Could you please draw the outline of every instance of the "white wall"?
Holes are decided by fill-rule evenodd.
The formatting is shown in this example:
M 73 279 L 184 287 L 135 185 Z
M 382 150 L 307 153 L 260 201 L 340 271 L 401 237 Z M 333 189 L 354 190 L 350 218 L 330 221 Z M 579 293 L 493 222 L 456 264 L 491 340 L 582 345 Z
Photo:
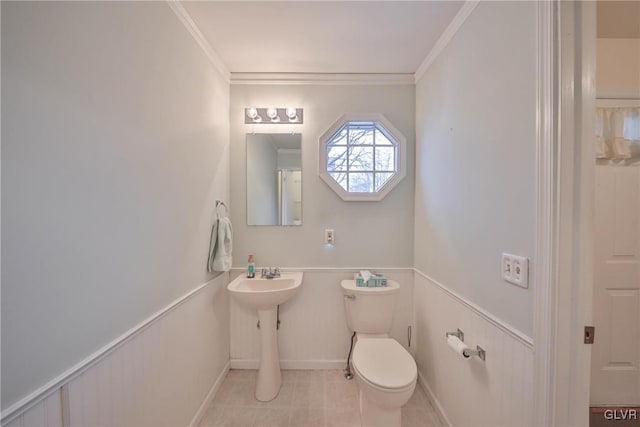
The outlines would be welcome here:
M 254 253 L 257 266 L 306 267 L 302 290 L 295 298 L 281 306 L 280 355 L 283 368 L 342 368 L 347 357 L 350 335 L 346 324 L 340 280 L 354 277 L 349 267 L 368 268 L 390 267 L 403 269 L 378 270 L 399 281 L 403 291 L 398 301 L 392 335 L 407 346 L 407 328 L 412 322 L 413 273 L 409 269 L 413 262 L 413 163 L 409 161 L 407 177 L 381 202 L 344 202 L 318 176 L 318 137 L 344 113 L 382 113 L 407 137 L 408 159 L 414 156 L 414 90 L 413 86 L 253 85 L 231 85 L 231 112 L 232 218 L 235 233 L 234 250 L 234 266 L 244 270 L 247 254 Z M 246 196 L 245 134 L 254 132 L 297 133 L 302 134 L 302 227 L 247 227 L 245 218 Z M 256 314 L 231 300 L 231 353 L 232 367 L 258 367 L 259 339 Z M 244 125 L 244 107 L 271 106 L 294 106 L 304 108 L 304 125 Z M 323 240 L 325 228 L 334 228 L 336 235 L 336 246 L 326 247 Z
M 532 335 L 534 277 L 530 277 L 530 289 L 522 289 L 501 280 L 501 252 L 507 252 L 528 257 L 533 265 L 535 221 L 536 67 L 536 8 L 534 2 L 481 2 L 416 86 L 416 168 L 415 215 L 415 265 L 417 269 L 526 335 Z
M 414 306 L 416 321 L 416 342 L 417 350 L 416 361 L 418 365 L 420 378 L 436 408 L 452 426 L 463 427 L 531 426 L 533 415 L 533 345 L 469 305 L 437 283 L 417 272 L 414 287 Z M 464 332 L 465 343 L 472 348 L 479 345 L 486 353 L 485 362 L 476 357 L 466 359 L 457 355 L 447 346 L 445 331 L 456 331 L 457 327 Z
M 640 39 L 607 39 L 597 38 L 596 65 L 596 95 L 600 98 L 640 98 Z
M 221 274 L 170 308 L 113 350 L 103 355 L 102 359 L 64 384 L 61 389 L 9 423 L 7 427 L 76 427 L 99 426 L 118 427 L 195 426 L 204 413 L 212 396 L 221 385 L 229 367 L 229 296 L 226 290 L 229 274 Z
M 227 372 L 229 360 L 229 297 L 226 287 L 229 275 L 225 273 L 217 277 L 197 293 L 78 377 L 69 383 L 69 427 L 102 426 L 127 427 L 186 426 L 204 412 L 200 407 L 208 402 L 207 395 L 220 386 Z
M 416 320 L 417 360 L 420 375 L 437 407 L 452 426 L 526 426 L 532 423 L 533 349 L 531 342 L 535 277 L 530 277 L 530 289 L 522 289 L 501 280 L 501 252 L 508 252 L 528 257 L 534 266 L 535 183 L 536 105 L 536 7 L 534 2 L 480 2 L 416 86 L 416 140 L 415 257 L 414 307 Z M 479 344 L 486 352 L 486 361 L 473 358 L 467 360 L 455 355 L 446 345 L 445 332 L 463 329 L 466 344 L 474 348 Z
M 214 199 L 229 200 L 228 87 L 166 3 L 74 2 L 3 2 L 2 13 L 2 409 L 7 408 L 166 305 L 212 278 L 205 270 Z M 217 343 L 225 353 L 228 342 Z M 225 322 L 224 313 L 217 313 L 220 322 Z
M 407 159 L 414 157 L 414 107 L 415 91 L 413 86 L 285 85 L 232 85 L 230 114 L 231 130 L 231 163 L 233 178 L 231 184 L 232 218 L 235 233 L 233 265 L 237 267 L 245 267 L 248 253 L 255 254 L 257 266 L 273 265 L 299 267 L 411 267 L 413 263 L 413 204 L 414 172 L 413 164 L 409 160 L 407 177 L 381 202 L 345 202 L 318 177 L 318 137 L 344 113 L 383 113 L 407 138 Z M 246 222 L 246 166 L 245 162 L 246 134 L 251 132 L 302 133 L 302 199 L 303 225 L 299 227 L 247 227 Z M 251 106 L 261 107 L 270 106 L 294 106 L 304 108 L 304 125 L 244 125 L 244 108 Z M 324 244 L 324 228 L 334 228 L 337 245 L 328 249 Z

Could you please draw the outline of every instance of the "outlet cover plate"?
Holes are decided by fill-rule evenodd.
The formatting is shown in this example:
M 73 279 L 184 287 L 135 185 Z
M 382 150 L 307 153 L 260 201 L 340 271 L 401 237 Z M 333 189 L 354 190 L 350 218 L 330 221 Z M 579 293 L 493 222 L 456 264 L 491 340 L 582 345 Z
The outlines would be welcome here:
M 528 258 L 507 253 L 502 253 L 501 271 L 502 279 L 508 282 L 523 288 L 528 288 L 529 283 L 528 278 L 529 262 Z

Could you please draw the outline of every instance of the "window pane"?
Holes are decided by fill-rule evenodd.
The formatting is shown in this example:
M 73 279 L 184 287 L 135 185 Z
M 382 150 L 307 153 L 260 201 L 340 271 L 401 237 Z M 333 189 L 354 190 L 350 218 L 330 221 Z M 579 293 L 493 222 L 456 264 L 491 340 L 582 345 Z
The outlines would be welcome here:
M 327 171 L 347 171 L 347 146 L 327 146 Z
M 329 173 L 330 176 L 346 191 L 348 191 L 347 186 L 347 174 L 345 173 Z
M 373 173 L 349 173 L 349 187 L 347 191 L 352 192 L 368 193 L 373 192 Z
M 376 129 L 375 132 L 375 141 L 376 145 L 393 145 L 393 144 L 385 135 L 385 134 L 378 129 Z
M 388 147 L 388 146 L 379 147 L 375 146 L 375 162 L 376 170 L 387 171 L 395 171 L 395 147 L 393 146 Z
M 349 171 L 373 171 L 373 147 L 349 147 Z
M 364 144 L 373 145 L 374 141 L 373 140 L 374 127 L 371 125 L 366 126 L 359 126 L 357 127 L 353 126 L 349 126 L 349 145 L 362 145 Z
M 375 176 L 375 192 L 380 191 L 380 190 L 389 179 L 391 179 L 394 174 L 395 173 L 376 173 Z
M 348 128 L 344 127 L 341 129 L 328 141 L 327 145 L 347 145 L 347 129 Z

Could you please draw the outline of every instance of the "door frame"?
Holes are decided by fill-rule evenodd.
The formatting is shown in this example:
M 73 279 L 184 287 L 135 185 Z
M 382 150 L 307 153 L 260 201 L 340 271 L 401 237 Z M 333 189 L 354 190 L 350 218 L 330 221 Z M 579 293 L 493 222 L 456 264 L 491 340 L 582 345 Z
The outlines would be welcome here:
M 592 323 L 593 268 L 594 145 L 595 101 L 595 2 L 557 1 L 538 1 L 538 66 L 536 185 L 536 231 L 534 309 L 534 426 L 588 426 L 591 347 L 583 343 L 583 327 Z

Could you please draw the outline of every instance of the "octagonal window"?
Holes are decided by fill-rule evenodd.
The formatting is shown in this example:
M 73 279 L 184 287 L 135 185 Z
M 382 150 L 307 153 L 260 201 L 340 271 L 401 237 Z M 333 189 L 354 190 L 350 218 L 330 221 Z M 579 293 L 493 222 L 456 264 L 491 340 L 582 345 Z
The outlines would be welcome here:
M 406 142 L 405 137 L 380 114 L 373 115 L 345 115 L 333 124 L 320 138 L 320 176 L 343 200 L 377 201 L 382 199 L 406 174 L 405 148 Z

